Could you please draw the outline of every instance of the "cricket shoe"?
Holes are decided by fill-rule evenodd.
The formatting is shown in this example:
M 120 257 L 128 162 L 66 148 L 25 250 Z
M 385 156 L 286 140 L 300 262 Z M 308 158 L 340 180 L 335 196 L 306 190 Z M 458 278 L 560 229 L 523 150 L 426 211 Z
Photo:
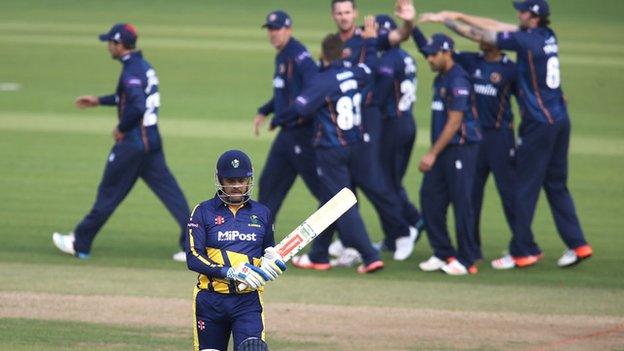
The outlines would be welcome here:
M 311 261 L 308 254 L 304 254 L 304 255 L 292 257 L 291 261 L 294 266 L 301 269 L 305 269 L 323 271 L 329 270 L 332 266 L 328 263 L 316 263 Z
M 73 232 L 66 235 L 60 234 L 62 233 L 54 232 L 52 238 L 53 242 L 56 247 L 61 251 L 70 255 L 77 257 L 81 259 L 87 259 L 91 255 L 84 253 L 77 253 L 74 248 L 75 236 Z
M 429 258 L 429 259 L 420 263 L 419 264 L 419 268 L 423 271 L 427 272 L 431 272 L 436 271 L 442 269 L 443 266 L 447 264 L 448 263 L 444 261 L 433 255 Z
M 411 226 L 409 228 L 409 236 L 401 237 L 395 240 L 396 245 L 396 249 L 393 256 L 394 260 L 402 261 L 408 258 L 412 253 L 414 249 L 415 242 L 418 238 L 418 231 L 415 227 Z
M 491 265 L 494 269 L 501 270 L 506 270 L 516 268 L 523 268 L 531 266 L 536 264 L 543 256 L 542 252 L 538 255 L 534 255 L 514 257 L 509 254 L 506 254 L 499 258 L 491 261 Z
M 592 247 L 587 244 L 574 249 L 569 249 L 565 251 L 563 255 L 558 259 L 557 265 L 562 268 L 569 267 L 575 265 L 579 263 L 583 260 L 588 258 L 592 256 L 593 252 Z
M 328 250 L 329 255 L 330 255 L 334 257 L 340 257 L 345 249 L 344 245 L 342 243 L 339 239 L 337 239 L 329 245 Z
M 361 256 L 358 251 L 352 248 L 345 248 L 340 256 L 336 258 L 330 260 L 330 265 L 333 267 L 352 267 L 362 262 Z
M 180 252 L 174 253 L 172 257 L 173 260 L 179 262 L 186 262 L 186 252 L 182 251 L 178 251 Z
M 366 265 L 364 264 L 360 264 L 362 265 L 358 266 L 357 271 L 358 273 L 363 274 L 372 273 L 377 271 L 383 269 L 384 265 L 383 261 L 379 260 L 375 261 L 373 261 L 373 262 Z
M 444 272 L 449 275 L 453 275 L 457 276 L 460 275 L 475 274 L 477 273 L 477 269 L 475 265 L 473 265 L 467 268 L 456 259 L 453 258 L 446 264 L 440 269 Z

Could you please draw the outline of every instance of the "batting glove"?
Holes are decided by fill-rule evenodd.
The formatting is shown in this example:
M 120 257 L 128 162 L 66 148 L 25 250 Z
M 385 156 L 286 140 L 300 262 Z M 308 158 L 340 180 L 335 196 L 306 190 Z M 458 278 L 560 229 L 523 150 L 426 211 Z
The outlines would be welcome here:
M 270 280 L 274 280 L 286 270 L 286 265 L 281 256 L 274 247 L 269 247 L 265 249 L 265 253 L 262 259 L 261 264 L 261 269 L 269 276 Z
M 255 290 L 266 284 L 266 282 L 271 278 L 260 268 L 255 266 L 248 263 L 243 263 L 238 266 L 229 268 L 227 272 L 227 277 L 229 280 L 236 281 L 242 283 L 246 286 Z

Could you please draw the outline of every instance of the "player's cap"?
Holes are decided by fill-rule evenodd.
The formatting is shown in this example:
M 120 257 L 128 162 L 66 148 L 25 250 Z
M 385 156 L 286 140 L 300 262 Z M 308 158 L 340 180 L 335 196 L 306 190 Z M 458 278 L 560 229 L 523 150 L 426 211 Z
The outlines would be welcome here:
M 239 351 L 268 351 L 268 347 L 266 343 L 262 340 L 259 338 L 251 337 L 246 339 L 242 342 L 241 343 L 237 349 Z
M 513 1 L 513 5 L 516 10 L 524 12 L 524 11 L 528 11 L 532 13 L 537 16 L 546 16 L 550 14 L 549 5 L 547 0 L 525 0 L 521 1 Z
M 454 51 L 454 41 L 448 36 L 442 33 L 436 33 L 431 37 L 427 43 L 422 49 L 423 53 L 428 56 L 433 55 L 441 51 Z
M 292 21 L 289 15 L 285 12 L 281 10 L 277 10 L 268 14 L 266 18 L 266 22 L 262 26 L 262 28 L 276 29 L 280 29 L 285 27 L 289 29 L 292 25 Z
M 101 41 L 112 41 L 128 45 L 135 46 L 138 36 L 137 32 L 135 28 L 132 24 L 126 23 L 118 23 L 113 25 L 109 32 L 98 35 Z
M 250 159 L 243 151 L 237 150 L 229 150 L 221 155 L 217 162 L 216 173 L 219 178 L 244 178 L 253 176 L 253 167 Z
M 393 18 L 386 14 L 378 14 L 380 15 L 376 15 L 375 20 L 379 28 L 378 31 L 380 36 L 381 35 L 385 34 L 397 28 L 397 26 Z

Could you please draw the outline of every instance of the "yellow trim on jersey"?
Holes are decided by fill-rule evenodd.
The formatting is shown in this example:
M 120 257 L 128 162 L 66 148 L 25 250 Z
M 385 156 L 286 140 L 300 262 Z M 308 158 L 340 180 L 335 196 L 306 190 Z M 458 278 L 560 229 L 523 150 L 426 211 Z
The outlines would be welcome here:
M 215 292 L 228 294 L 230 292 L 229 287 L 230 282 L 228 279 L 214 278 L 213 279 L 212 285 Z M 222 266 L 226 264 L 225 263 L 221 250 L 216 248 L 208 247 L 206 250 L 208 258 L 217 264 Z
M 261 340 L 266 341 L 265 336 L 266 338 L 265 331 L 266 327 L 265 318 L 265 311 L 263 297 L 263 291 L 259 290 L 258 292 L 259 300 L 262 310 L 261 315 L 262 324 L 263 328 L 262 326 Z
M 189 240 L 191 253 L 203 263 L 211 267 L 215 267 L 215 265 L 211 263 L 204 258 L 196 251 L 194 243 L 194 239 L 192 233 L 192 228 L 189 228 Z M 192 218 L 194 214 L 196 209 L 201 205 L 197 204 L 194 208 L 191 214 L 191 218 Z
M 194 287 L 193 296 L 193 318 L 194 322 L 193 329 L 193 339 L 194 351 L 199 351 L 199 340 L 197 326 L 197 296 L 200 290 L 198 287 Z

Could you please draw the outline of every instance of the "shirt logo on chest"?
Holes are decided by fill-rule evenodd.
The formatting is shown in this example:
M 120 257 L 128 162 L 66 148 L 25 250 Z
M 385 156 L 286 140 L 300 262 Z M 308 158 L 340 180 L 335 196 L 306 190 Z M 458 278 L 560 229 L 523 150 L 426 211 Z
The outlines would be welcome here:
M 219 215 L 215 217 L 215 224 L 218 225 L 222 225 L 225 221 L 224 217 Z
M 492 72 L 490 76 L 490 81 L 494 84 L 495 84 L 499 83 L 502 79 L 502 78 L 501 74 L 497 72 Z
M 236 230 L 233 230 L 229 231 L 224 231 L 226 232 L 219 231 L 217 240 L 220 241 L 257 241 L 256 236 L 257 237 L 256 233 L 242 233 Z
M 250 216 L 250 223 L 248 223 L 248 226 L 251 227 L 256 227 L 260 228 L 261 226 L 259 223 L 258 216 L 254 214 Z

